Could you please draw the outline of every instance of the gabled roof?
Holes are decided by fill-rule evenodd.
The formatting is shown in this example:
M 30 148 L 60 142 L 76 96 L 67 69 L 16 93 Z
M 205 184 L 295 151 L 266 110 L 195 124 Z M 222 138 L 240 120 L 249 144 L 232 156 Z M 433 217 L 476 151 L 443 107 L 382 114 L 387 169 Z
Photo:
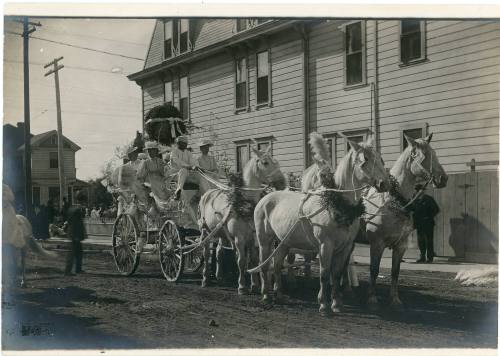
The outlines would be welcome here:
M 57 135 L 57 131 L 56 130 L 53 130 L 46 132 L 36 135 L 34 135 L 31 139 L 31 147 L 37 147 L 47 139 L 53 135 Z M 63 135 L 64 144 L 65 143 L 67 143 L 73 151 L 77 151 L 81 149 L 81 147 Z M 24 144 L 17 149 L 19 150 L 24 150 Z

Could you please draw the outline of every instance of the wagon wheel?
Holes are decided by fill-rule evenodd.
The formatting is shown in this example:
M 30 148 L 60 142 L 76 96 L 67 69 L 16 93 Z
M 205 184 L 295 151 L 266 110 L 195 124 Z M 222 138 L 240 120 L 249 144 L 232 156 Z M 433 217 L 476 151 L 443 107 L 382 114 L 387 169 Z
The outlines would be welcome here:
M 170 282 L 176 282 L 182 274 L 184 265 L 184 256 L 182 253 L 182 248 L 184 245 L 184 238 L 180 235 L 175 223 L 168 219 L 163 225 L 159 232 L 159 247 L 158 251 L 161 269 L 166 279 Z
M 184 256 L 185 260 L 185 264 L 184 268 L 186 272 L 190 273 L 197 272 L 200 270 L 203 265 L 204 259 L 203 248 L 197 248 Z
M 140 254 L 137 249 L 137 245 L 139 237 L 139 230 L 137 224 L 132 216 L 128 214 L 121 214 L 116 219 L 113 227 L 112 244 L 112 251 L 118 271 L 123 275 L 129 276 L 133 274 L 137 268 L 140 258 Z

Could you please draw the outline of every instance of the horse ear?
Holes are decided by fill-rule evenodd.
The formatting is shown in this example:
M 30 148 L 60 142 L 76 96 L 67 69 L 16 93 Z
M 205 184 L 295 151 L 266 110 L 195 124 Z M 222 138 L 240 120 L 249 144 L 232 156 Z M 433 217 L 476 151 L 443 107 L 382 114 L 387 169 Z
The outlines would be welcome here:
M 252 150 L 256 156 L 260 158 L 263 154 L 263 153 L 256 148 L 257 147 L 252 146 Z
M 357 143 L 348 139 L 347 140 L 347 141 L 351 148 L 355 151 L 359 151 L 361 148 L 361 146 Z
M 271 149 L 271 145 L 270 144 L 264 152 L 266 154 L 270 154 Z
M 425 137 L 425 141 L 427 141 L 427 143 L 430 143 L 432 139 L 433 135 L 433 133 L 430 133 L 429 135 Z
M 416 143 L 414 139 L 406 135 L 404 135 L 405 138 L 409 146 L 413 147 L 416 146 Z

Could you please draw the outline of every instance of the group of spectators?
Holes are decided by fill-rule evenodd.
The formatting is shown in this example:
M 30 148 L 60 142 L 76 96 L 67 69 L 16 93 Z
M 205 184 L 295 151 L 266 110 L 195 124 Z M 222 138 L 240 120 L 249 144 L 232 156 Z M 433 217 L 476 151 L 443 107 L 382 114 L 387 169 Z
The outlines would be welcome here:
M 113 206 L 106 208 L 103 206 L 99 207 L 95 206 L 91 208 L 92 207 L 86 207 L 85 210 L 85 217 L 92 220 L 98 220 L 103 222 L 107 219 L 113 219 L 117 217 L 117 212 L 118 210 L 116 205 L 113 205 Z
M 38 239 L 44 240 L 50 238 L 49 228 L 51 224 L 62 225 L 67 219 L 67 213 L 70 205 L 66 198 L 63 198 L 63 205 L 60 209 L 56 208 L 53 200 L 51 199 L 48 200 L 47 205 L 43 204 L 38 205 L 34 207 L 34 213 L 32 226 L 33 228 L 33 235 Z

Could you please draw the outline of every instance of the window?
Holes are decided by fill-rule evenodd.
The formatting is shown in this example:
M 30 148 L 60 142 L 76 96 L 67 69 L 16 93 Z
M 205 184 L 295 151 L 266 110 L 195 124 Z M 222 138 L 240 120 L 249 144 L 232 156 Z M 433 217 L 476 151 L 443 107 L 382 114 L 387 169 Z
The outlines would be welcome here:
M 187 19 L 181 19 L 179 22 L 179 51 L 181 54 L 189 50 L 189 20 Z
M 345 85 L 348 86 L 360 84 L 364 84 L 366 81 L 365 66 L 366 68 L 365 59 L 365 21 L 360 21 L 358 22 L 352 23 L 345 26 L 345 56 L 344 54 Z
M 185 76 L 180 78 L 180 104 L 179 102 L 180 112 L 184 120 L 188 120 L 189 118 L 189 93 L 188 82 L 188 78 L 189 77 Z
M 337 147 L 336 149 L 337 143 L 337 135 L 335 134 L 326 134 L 324 136 L 326 140 L 329 149 L 329 153 L 330 163 L 334 170 L 337 164 Z
M 249 144 L 247 143 L 245 144 L 238 144 L 236 147 L 236 171 L 238 172 L 242 172 L 243 168 L 250 159 L 250 153 Z
M 270 92 L 269 67 L 269 51 L 265 51 L 257 54 L 257 104 L 269 103 Z
M 236 91 L 235 95 L 236 101 L 236 109 L 247 108 L 247 96 L 248 92 L 247 87 L 247 62 L 245 57 L 236 61 Z
M 238 32 L 243 31 L 247 29 L 247 19 L 237 19 L 236 22 L 236 31 Z
M 58 153 L 56 152 L 49 152 L 49 168 L 53 168 L 57 169 L 58 167 Z
M 359 143 L 363 142 L 367 140 L 369 130 L 367 129 L 362 129 L 360 130 L 356 130 L 345 132 L 344 130 L 343 134 L 345 137 L 345 144 L 344 149 L 345 147 L 345 153 L 347 153 L 351 148 L 347 140 L 348 139 L 353 142 L 358 143 Z
M 164 23 L 164 59 L 168 59 L 172 57 L 173 55 L 173 50 L 175 46 L 173 42 L 174 35 L 173 33 L 174 25 L 174 21 L 172 20 L 166 20 Z
M 53 145 L 57 146 L 58 145 L 57 136 L 58 135 L 52 135 L 50 139 L 50 144 Z
M 60 193 L 59 187 L 49 187 L 48 190 L 49 200 L 52 200 L 57 207 L 59 204 L 59 191 Z
M 257 149 L 260 151 L 266 151 L 270 146 L 271 145 L 269 141 L 265 141 L 263 142 L 258 142 L 257 145 Z
M 40 202 L 41 198 L 40 199 L 41 194 L 40 191 L 40 187 L 33 187 L 32 192 L 33 205 L 36 206 L 40 206 Z
M 172 105 L 173 103 L 174 98 L 173 95 L 173 91 L 172 82 L 170 81 L 164 83 L 164 103 Z
M 408 145 L 407 141 L 404 137 L 405 135 L 411 138 L 416 139 L 425 137 L 427 129 L 426 124 L 418 126 L 405 128 L 401 130 L 401 141 L 400 145 L 401 147 L 401 151 L 404 151 Z
M 402 64 L 408 64 L 425 59 L 426 55 L 425 36 L 425 21 L 413 20 L 404 20 L 400 22 L 400 60 Z

